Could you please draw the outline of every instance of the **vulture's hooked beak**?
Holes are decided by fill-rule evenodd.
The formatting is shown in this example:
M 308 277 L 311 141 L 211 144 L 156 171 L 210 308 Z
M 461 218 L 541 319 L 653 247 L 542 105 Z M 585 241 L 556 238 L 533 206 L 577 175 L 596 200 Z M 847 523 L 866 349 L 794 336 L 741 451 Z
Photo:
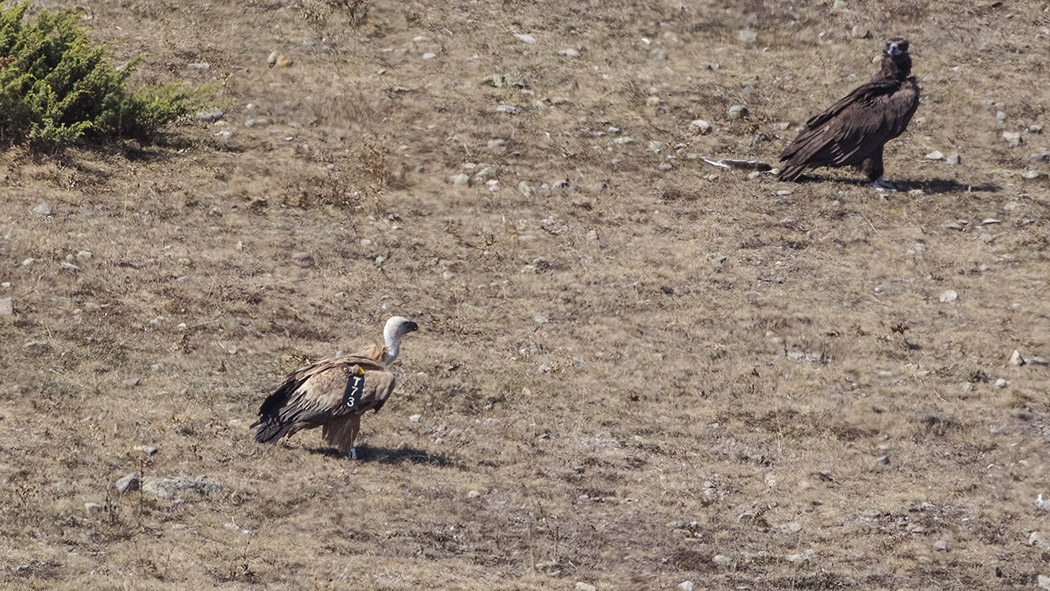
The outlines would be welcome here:
M 887 55 L 891 56 L 895 56 L 899 55 L 903 53 L 899 47 L 897 43 L 890 43 L 887 49 Z
M 415 322 L 410 321 L 404 325 L 405 327 L 404 329 L 405 333 L 417 331 L 418 329 L 418 324 Z

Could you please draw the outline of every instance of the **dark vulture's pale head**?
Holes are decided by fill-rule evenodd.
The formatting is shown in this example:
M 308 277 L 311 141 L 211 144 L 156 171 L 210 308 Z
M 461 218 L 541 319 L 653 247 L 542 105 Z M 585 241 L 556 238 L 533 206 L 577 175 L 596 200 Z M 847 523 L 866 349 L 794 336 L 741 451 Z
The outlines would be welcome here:
M 907 54 L 909 45 L 907 39 L 896 37 L 888 40 L 886 44 L 886 50 L 885 52 L 887 56 L 894 57 L 899 56 L 903 54 Z

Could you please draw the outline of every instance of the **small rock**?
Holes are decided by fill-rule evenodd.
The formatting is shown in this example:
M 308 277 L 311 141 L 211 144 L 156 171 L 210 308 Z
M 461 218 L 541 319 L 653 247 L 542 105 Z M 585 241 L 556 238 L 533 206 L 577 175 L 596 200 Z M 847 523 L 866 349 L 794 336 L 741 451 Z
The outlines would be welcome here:
M 731 119 L 743 119 L 747 117 L 749 113 L 748 109 L 744 106 L 740 105 L 734 105 L 729 108 L 728 114 Z
M 991 244 L 990 243 L 994 242 L 996 237 L 989 233 L 982 233 L 979 237 L 980 241 Z
M 961 164 L 961 156 L 958 154 L 954 154 L 946 157 L 946 163 L 950 165 L 957 165 Z
M 215 111 L 199 112 L 195 114 L 195 118 L 200 121 L 209 122 L 214 122 L 222 119 L 224 115 L 224 112 L 220 110 Z
M 469 175 L 463 173 L 459 173 L 461 174 L 454 175 L 448 178 L 454 187 L 469 187 L 471 184 L 471 179 Z
M 546 316 L 542 315 L 535 315 L 534 317 L 534 321 L 538 324 L 544 324 L 548 323 L 548 319 Z
M 575 591 L 597 591 L 597 586 L 583 582 L 577 582 L 574 587 Z
M 1030 162 L 1050 162 L 1050 152 L 1045 152 L 1043 153 L 1034 153 L 1030 154 L 1028 158 Z
M 933 546 L 934 546 L 935 550 L 942 552 L 948 552 L 948 544 L 947 540 L 942 539 L 935 542 Z
M 409 418 L 410 422 L 414 422 L 416 423 L 420 422 L 422 418 L 422 414 L 414 414 L 409 416 Z
M 688 580 L 678 584 L 677 588 L 681 591 L 694 591 L 694 583 Z
M 1045 537 L 1039 532 L 1033 531 L 1030 535 L 1028 539 L 1028 544 L 1040 548 L 1044 550 L 1050 550 L 1050 543 L 1048 543 Z
M 267 61 L 268 65 L 272 67 L 276 65 L 277 61 L 281 55 L 280 52 L 275 50 L 268 55 Z
M 667 171 L 672 169 L 673 167 L 671 163 L 669 162 L 663 162 L 658 165 L 658 169 L 663 171 Z
M 514 34 L 515 37 L 521 41 L 528 44 L 535 44 L 537 41 L 532 35 L 528 34 Z
M 140 486 L 140 474 L 137 472 L 132 472 L 121 478 L 116 482 L 115 486 L 117 491 L 122 494 L 128 492 L 138 490 Z
M 1009 363 L 1015 366 L 1022 366 L 1026 364 L 1026 360 L 1022 356 L 1019 350 L 1014 350 L 1010 358 Z
M 1043 178 L 1047 174 L 1040 171 L 1033 170 L 1029 170 L 1022 174 L 1022 177 L 1029 180 L 1033 180 Z
M 739 31 L 738 36 L 739 40 L 745 43 L 753 43 L 757 41 L 757 34 L 753 31 L 746 29 Z
M 935 160 L 933 161 L 943 160 L 945 157 L 943 153 L 935 150 L 924 157 L 928 160 Z
M 1032 357 L 1027 361 L 1032 365 L 1046 366 L 1050 365 L 1050 362 L 1046 359 L 1042 357 Z
M 491 149 L 502 147 L 506 145 L 506 140 L 500 138 L 496 138 L 488 141 L 487 145 Z
M 517 107 L 503 104 L 496 107 L 495 111 L 511 115 L 515 115 L 520 114 L 520 109 Z
M 33 212 L 46 216 L 52 216 L 52 210 L 50 206 L 47 202 L 43 202 L 33 208 Z
M 1006 120 L 1007 116 L 1006 112 L 1001 111 L 997 111 L 996 116 L 996 120 L 999 122 L 1003 122 Z
M 713 557 L 713 562 L 718 565 L 727 567 L 732 565 L 732 560 L 730 557 L 718 554 Z
M 432 52 L 427 52 L 422 55 L 422 59 L 425 60 L 431 60 L 437 57 L 437 54 Z
M 187 64 L 187 67 L 198 70 L 202 71 L 206 71 L 210 70 L 210 63 L 199 62 L 197 63 L 191 63 Z
M 1003 139 L 1007 141 L 1010 146 L 1016 146 L 1020 145 L 1022 141 L 1020 133 L 1016 132 L 1003 132 L 1002 135 Z
M 0 316 L 11 316 L 14 314 L 13 299 L 11 298 L 2 298 L 0 301 Z
M 1006 388 L 1010 383 L 1010 382 L 1002 378 L 1000 378 L 996 380 L 996 387 L 1001 388 L 999 389 Z
M 144 453 L 148 456 L 154 455 L 158 452 L 158 448 L 154 446 L 150 446 L 138 444 L 133 446 L 132 450 Z
M 90 251 L 86 251 L 82 250 L 77 253 L 76 257 L 79 259 L 83 260 L 90 259 L 93 257 L 93 253 Z
M 1000 224 L 1001 220 L 994 218 L 986 218 L 979 224 L 982 225 L 987 225 Z
M 691 122 L 690 126 L 695 129 L 698 134 L 702 135 L 706 135 L 712 131 L 712 127 L 710 123 L 702 119 L 698 119 Z
M 164 499 L 174 499 L 179 498 L 183 495 L 188 495 L 199 498 L 211 497 L 219 494 L 226 488 L 219 483 L 200 479 L 177 478 L 148 476 L 140 479 L 140 490 L 145 494 L 149 494 Z
M 890 460 L 889 456 L 888 456 L 883 455 L 876 459 L 877 463 L 881 464 L 886 465 L 890 464 Z
M 79 272 L 80 268 L 76 265 L 66 261 L 61 261 L 61 266 L 65 269 L 74 272 Z
M 668 54 L 665 49 L 657 48 L 653 48 L 650 53 L 651 56 L 658 60 L 668 60 Z
M 851 37 L 858 39 L 866 39 L 871 38 L 870 30 L 860 25 L 855 25 L 851 30 Z
M 457 275 L 453 272 L 449 271 L 445 271 L 442 275 L 442 278 L 447 281 L 450 280 L 456 276 Z
M 581 56 L 580 52 L 576 49 L 569 48 L 557 52 L 561 55 L 572 58 L 580 58 Z
M 940 294 L 939 298 L 940 302 L 944 303 L 948 303 L 955 302 L 958 298 L 958 294 L 953 290 L 947 290 Z
M 831 10 L 836 12 L 844 10 L 847 8 L 847 4 L 846 0 L 834 0 Z
M 233 136 L 233 132 L 227 130 L 223 130 L 216 133 L 215 135 L 223 139 L 228 139 Z
M 1030 133 L 1037 134 L 1038 134 L 1042 133 L 1043 129 L 1041 125 L 1037 124 L 1032 124 L 1034 125 L 1030 125 L 1028 129 Z
M 1037 585 L 1039 589 L 1050 590 L 1050 576 L 1039 574 L 1037 577 Z
M 532 197 L 533 190 L 529 184 L 525 181 L 521 181 L 518 185 L 518 190 L 521 195 L 526 198 Z
M 315 263 L 313 256 L 308 253 L 304 252 L 297 252 L 292 255 L 292 259 L 298 263 L 302 267 L 312 267 Z
M 85 511 L 89 513 L 95 513 L 102 512 L 104 509 L 103 505 L 98 503 L 92 502 L 86 502 L 84 505 Z
M 22 266 L 28 266 L 32 265 L 35 261 L 36 260 L 30 257 L 23 260 L 21 263 Z
M 472 490 L 468 492 L 467 497 L 470 498 L 477 498 L 481 496 L 482 494 L 480 491 L 476 490 Z

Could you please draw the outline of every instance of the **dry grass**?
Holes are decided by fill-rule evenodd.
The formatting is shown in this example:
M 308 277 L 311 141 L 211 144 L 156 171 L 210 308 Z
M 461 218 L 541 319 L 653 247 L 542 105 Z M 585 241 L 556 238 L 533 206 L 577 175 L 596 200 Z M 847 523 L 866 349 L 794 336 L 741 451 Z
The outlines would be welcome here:
M 85 21 L 120 60 L 147 51 L 139 82 L 215 82 L 233 138 L 222 140 L 213 125 L 186 120 L 163 143 L 39 158 L 14 148 L 0 158 L 0 297 L 13 297 L 16 315 L 0 318 L 4 378 L 0 387 L 0 553 L 4 588 L 571 589 L 577 580 L 615 589 L 672 588 L 684 579 L 712 589 L 1033 588 L 1050 555 L 1027 541 L 1032 530 L 1050 534 L 1034 500 L 1046 487 L 1050 413 L 1045 366 L 1009 367 L 1010 351 L 1050 357 L 1048 181 L 1023 179 L 1028 153 L 1049 151 L 1047 136 L 1023 131 L 1024 145 L 1008 149 L 1000 133 L 1046 123 L 1046 7 L 1037 1 L 958 9 L 955 3 L 855 3 L 838 13 L 827 3 L 607 3 L 372 2 L 354 17 L 342 3 L 94 2 Z M 877 195 L 847 173 L 820 172 L 823 182 L 789 185 L 714 170 L 688 154 L 774 159 L 793 134 L 777 123 L 797 124 L 871 74 L 880 37 L 909 36 L 925 97 L 912 127 L 887 152 L 887 177 L 923 194 Z M 390 313 L 413 316 L 424 329 L 405 343 L 398 390 L 383 412 L 364 420 L 362 462 L 332 457 L 312 431 L 275 447 L 257 445 L 247 427 L 266 392 L 304 356 L 318 358 L 371 341 Z M 173 502 L 114 491 L 113 481 L 131 471 L 160 476 L 205 476 L 226 486 L 221 497 Z M 500 187 L 452 188 L 448 176 L 487 168 Z M 500 72 L 526 81 L 527 89 L 485 87 L 481 78 Z M 922 159 L 934 149 L 963 155 L 962 167 Z M 273 48 L 296 60 L 288 70 L 265 67 Z M 714 133 L 693 136 L 689 121 L 710 120 Z M 729 120 L 732 104 L 747 104 L 750 120 Z M 759 34 L 753 47 L 736 39 L 745 26 Z M 30 210 L 46 199 L 56 213 L 46 219 Z M 850 37 L 857 25 L 872 30 L 875 40 Z M 500 103 L 522 108 L 516 117 L 494 111 Z M 959 218 L 971 222 L 961 233 L 943 226 Z M 960 295 L 951 305 L 937 299 L 948 288 Z M 297 251 L 313 255 L 312 267 L 292 259 Z M 511 33 L 531 33 L 539 42 L 522 44 Z

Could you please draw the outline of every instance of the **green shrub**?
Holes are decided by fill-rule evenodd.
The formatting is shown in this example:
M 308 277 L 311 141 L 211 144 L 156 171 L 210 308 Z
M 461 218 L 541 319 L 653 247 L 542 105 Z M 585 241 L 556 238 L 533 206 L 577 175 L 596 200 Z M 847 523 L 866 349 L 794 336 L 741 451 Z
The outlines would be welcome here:
M 28 6 L 28 1 L 18 6 L 0 9 L 0 142 L 7 145 L 25 140 L 39 146 L 69 144 L 83 140 L 104 140 L 120 137 L 146 138 L 161 126 L 190 111 L 193 93 L 176 85 L 128 91 L 124 85 L 142 56 L 136 57 L 123 67 L 114 67 L 103 58 L 107 46 L 92 43 L 78 25 L 79 13 L 72 11 L 38 13 L 34 23 L 23 23 L 23 17 Z

